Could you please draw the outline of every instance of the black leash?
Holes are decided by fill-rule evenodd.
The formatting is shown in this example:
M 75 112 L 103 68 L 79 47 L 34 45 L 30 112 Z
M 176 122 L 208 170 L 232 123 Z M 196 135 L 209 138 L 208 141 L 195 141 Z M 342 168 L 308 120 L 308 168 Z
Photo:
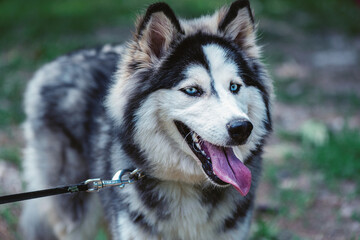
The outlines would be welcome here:
M 2 204 L 20 201 L 36 198 L 38 198 L 55 195 L 69 193 L 74 193 L 88 190 L 88 185 L 83 182 L 83 183 L 72 185 L 60 187 L 57 187 L 43 190 L 28 192 L 10 195 L 2 196 L 0 198 L 0 204 Z
M 103 180 L 99 178 L 95 179 L 89 179 L 85 181 L 78 184 L 71 185 L 58 187 L 36 191 L 22 193 L 4 196 L 0 196 L 0 204 L 15 202 L 32 199 L 62 194 L 69 193 L 76 193 L 84 191 L 91 192 L 96 192 L 105 187 L 112 187 L 117 186 L 121 188 L 125 187 L 125 185 L 133 183 L 137 181 L 144 176 L 139 169 L 131 170 L 125 169 L 117 172 L 111 180 Z

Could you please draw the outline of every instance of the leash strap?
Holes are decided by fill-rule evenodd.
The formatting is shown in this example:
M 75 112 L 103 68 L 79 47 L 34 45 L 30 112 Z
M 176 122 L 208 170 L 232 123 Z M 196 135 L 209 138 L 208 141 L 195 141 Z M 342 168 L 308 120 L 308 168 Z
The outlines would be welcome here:
M 120 170 L 113 176 L 112 180 L 103 180 L 99 178 L 95 179 L 89 179 L 85 181 L 78 184 L 71 185 L 58 187 L 36 191 L 22 193 L 4 196 L 0 196 L 0 204 L 4 204 L 8 203 L 15 202 L 37 198 L 68 193 L 76 193 L 84 191 L 91 192 L 97 192 L 105 187 L 112 187 L 117 186 L 121 188 L 124 188 L 126 184 L 130 184 L 135 182 L 144 177 L 143 173 L 138 169 L 133 170 L 126 169 Z
M 88 190 L 88 185 L 84 183 L 60 187 L 58 187 L 42 190 L 29 192 L 10 195 L 2 196 L 0 198 L 0 204 L 2 204 L 20 201 L 36 198 L 39 198 L 49 196 L 62 194 L 69 193 L 74 193 Z

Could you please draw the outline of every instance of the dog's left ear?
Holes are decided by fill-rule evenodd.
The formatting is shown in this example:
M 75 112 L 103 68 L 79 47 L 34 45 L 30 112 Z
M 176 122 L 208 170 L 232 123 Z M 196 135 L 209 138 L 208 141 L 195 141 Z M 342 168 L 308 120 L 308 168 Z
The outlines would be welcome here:
M 242 49 L 248 52 L 249 55 L 252 56 L 257 57 L 258 53 L 258 50 L 255 43 L 255 25 L 253 16 L 249 1 L 247 0 L 237 0 L 231 4 L 231 6 L 227 9 L 225 8 L 220 10 L 219 15 L 219 24 L 218 29 L 219 33 L 223 35 L 233 41 Z
M 158 58 L 162 57 L 164 53 L 169 47 L 174 38 L 179 34 L 185 34 L 181 27 L 180 23 L 172 10 L 166 3 L 156 3 L 149 6 L 146 13 L 139 23 L 137 29 L 137 39 L 140 45 L 141 50 L 145 52 L 152 58 Z

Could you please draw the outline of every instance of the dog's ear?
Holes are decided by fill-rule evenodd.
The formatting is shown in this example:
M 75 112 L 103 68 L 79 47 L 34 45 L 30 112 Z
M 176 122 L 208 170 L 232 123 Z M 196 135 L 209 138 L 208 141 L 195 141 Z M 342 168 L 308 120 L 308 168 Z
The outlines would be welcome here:
M 246 51 L 248 51 L 250 55 L 257 55 L 257 48 L 255 44 L 255 25 L 253 16 L 249 1 L 247 0 L 237 0 L 231 4 L 231 6 L 227 9 L 225 8 L 220 10 L 219 15 L 219 24 L 218 29 L 219 33 L 223 35 L 233 41 L 239 46 Z
M 179 22 L 171 8 L 165 3 L 156 3 L 149 6 L 143 18 L 139 22 L 136 35 L 138 41 L 140 45 L 140 48 L 152 57 L 160 58 L 167 49 L 169 48 L 170 44 L 177 34 L 184 34 Z

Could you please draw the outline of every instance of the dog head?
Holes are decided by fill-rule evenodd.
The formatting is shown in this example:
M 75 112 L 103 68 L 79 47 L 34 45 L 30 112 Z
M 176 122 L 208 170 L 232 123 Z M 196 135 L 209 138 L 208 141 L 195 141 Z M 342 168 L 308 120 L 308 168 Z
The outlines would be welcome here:
M 270 106 L 272 91 L 272 84 L 259 60 L 260 51 L 255 42 L 255 26 L 248 0 L 238 0 L 229 7 L 224 7 L 212 15 L 192 20 L 179 20 L 167 4 L 161 3 L 151 5 L 144 16 L 139 19 L 134 39 L 128 46 L 127 53 L 122 60 L 112 88 L 109 93 L 106 104 L 108 112 L 118 128 L 123 144 L 123 149 L 136 165 L 155 177 L 162 179 L 187 182 L 194 184 L 205 182 L 218 186 L 233 185 L 242 195 L 246 195 L 251 186 L 251 172 L 246 165 L 249 156 L 260 148 L 265 137 L 271 129 Z

